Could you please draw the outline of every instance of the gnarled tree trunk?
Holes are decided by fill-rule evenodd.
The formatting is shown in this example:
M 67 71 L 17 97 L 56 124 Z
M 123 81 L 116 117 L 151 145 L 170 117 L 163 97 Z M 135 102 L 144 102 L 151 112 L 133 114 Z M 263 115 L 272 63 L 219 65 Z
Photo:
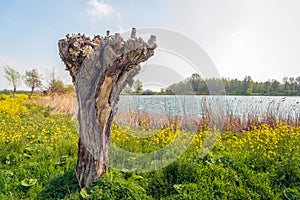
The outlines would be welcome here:
M 155 36 L 151 36 L 147 43 L 140 38 L 136 38 L 136 31 L 134 27 L 131 36 L 126 42 L 118 33 L 110 36 L 108 31 L 106 36 L 96 36 L 92 39 L 84 35 L 79 34 L 75 35 L 67 35 L 65 39 L 58 40 L 60 57 L 66 65 L 66 69 L 69 71 L 76 89 L 79 110 L 78 115 L 79 127 L 78 160 L 76 170 L 80 188 L 89 185 L 107 171 L 109 166 L 109 149 L 111 125 L 116 111 L 116 105 L 119 99 L 119 95 L 122 90 L 127 84 L 132 85 L 134 76 L 139 72 L 140 68 L 139 63 L 145 61 L 153 55 L 156 47 L 155 40 Z

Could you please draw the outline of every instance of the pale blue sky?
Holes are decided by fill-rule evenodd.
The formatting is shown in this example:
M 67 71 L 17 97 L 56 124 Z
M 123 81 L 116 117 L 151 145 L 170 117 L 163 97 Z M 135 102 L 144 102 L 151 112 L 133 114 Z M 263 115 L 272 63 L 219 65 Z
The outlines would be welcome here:
M 63 73 L 64 66 L 58 55 L 57 41 L 68 33 L 83 33 L 87 35 L 102 34 L 108 29 L 113 33 L 127 31 L 134 27 L 140 28 L 149 27 L 155 27 L 171 29 L 189 37 L 199 44 L 213 60 L 221 76 L 241 79 L 246 75 L 251 75 L 254 80 L 263 81 L 274 78 L 281 81 L 283 76 L 300 76 L 300 1 L 296 0 L 151 0 L 112 0 L 108 1 L 98 0 L 47 0 L 43 1 L 35 0 L 11 0 L 0 2 L 0 89 L 11 88 L 3 76 L 2 66 L 9 65 L 23 73 L 27 69 L 37 68 L 41 73 L 45 73 L 46 68 L 54 67 L 64 80 L 68 80 L 68 75 Z

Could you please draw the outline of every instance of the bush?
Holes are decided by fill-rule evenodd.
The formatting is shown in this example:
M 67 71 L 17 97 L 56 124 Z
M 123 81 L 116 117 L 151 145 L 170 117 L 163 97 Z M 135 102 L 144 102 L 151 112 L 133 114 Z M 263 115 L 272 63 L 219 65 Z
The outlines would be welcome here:
M 91 187 L 87 187 L 81 190 L 80 193 L 81 197 L 85 199 L 92 200 L 92 199 L 99 200 L 109 200 L 130 199 L 137 199 L 135 200 L 144 199 L 151 199 L 151 198 L 147 196 L 145 189 L 138 184 L 137 179 L 143 179 L 143 177 L 132 174 L 132 176 L 126 180 L 120 173 L 115 173 L 111 172 L 111 174 L 109 173 L 105 175 L 100 179 L 94 183 Z
M 80 188 L 79 189 L 77 178 L 76 180 L 76 175 L 74 170 L 67 172 L 63 174 L 60 174 L 54 177 L 49 183 L 49 184 L 44 187 L 38 197 L 38 199 L 62 199 L 73 194 L 74 193 L 78 192 Z

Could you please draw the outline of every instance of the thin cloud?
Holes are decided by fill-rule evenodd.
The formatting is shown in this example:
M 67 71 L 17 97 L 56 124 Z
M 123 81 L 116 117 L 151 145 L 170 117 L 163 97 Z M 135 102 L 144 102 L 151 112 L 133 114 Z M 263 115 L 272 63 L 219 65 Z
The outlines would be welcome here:
M 93 18 L 91 19 L 97 20 L 95 19 L 100 19 L 108 17 L 115 16 L 119 17 L 120 15 L 112 6 L 108 4 L 103 1 L 94 0 L 90 0 L 89 3 L 89 5 L 92 7 L 86 10 L 86 11 L 89 16 Z

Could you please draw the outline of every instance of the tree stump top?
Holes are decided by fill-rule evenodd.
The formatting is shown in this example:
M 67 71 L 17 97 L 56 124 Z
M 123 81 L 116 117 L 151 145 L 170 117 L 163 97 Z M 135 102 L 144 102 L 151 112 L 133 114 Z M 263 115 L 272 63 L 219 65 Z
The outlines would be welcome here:
M 131 51 L 140 50 L 138 51 L 143 51 L 142 55 L 144 55 L 133 63 L 138 64 L 140 60 L 145 61 L 154 54 L 154 49 L 157 47 L 156 42 L 156 37 L 152 35 L 151 36 L 147 43 L 141 38 L 136 38 L 136 30 L 134 27 L 132 30 L 131 37 L 125 41 L 118 32 L 113 35 L 109 35 L 109 30 L 106 36 L 95 35 L 92 39 L 84 34 L 67 34 L 65 38 L 58 41 L 59 49 L 59 53 L 62 60 L 66 66 L 66 70 L 70 71 L 70 75 L 72 76 L 73 82 L 75 81 L 78 71 L 86 58 L 94 52 L 104 46 L 109 46 L 115 55 L 114 56 L 115 59 Z

